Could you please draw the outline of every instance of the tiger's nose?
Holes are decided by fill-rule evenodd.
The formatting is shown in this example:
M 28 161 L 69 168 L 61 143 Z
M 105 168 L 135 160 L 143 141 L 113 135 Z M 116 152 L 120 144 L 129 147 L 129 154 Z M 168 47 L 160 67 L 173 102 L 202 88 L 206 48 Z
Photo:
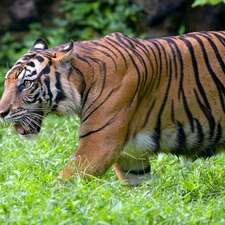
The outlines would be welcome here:
M 0 117 L 3 118 L 7 116 L 9 114 L 10 110 L 0 110 Z

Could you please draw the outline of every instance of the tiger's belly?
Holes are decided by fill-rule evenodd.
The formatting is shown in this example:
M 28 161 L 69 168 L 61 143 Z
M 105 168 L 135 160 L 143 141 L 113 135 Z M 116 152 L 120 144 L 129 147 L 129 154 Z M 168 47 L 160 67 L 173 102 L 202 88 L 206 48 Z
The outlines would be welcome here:
M 153 131 L 142 131 L 138 133 L 132 138 L 126 144 L 123 151 L 124 153 L 135 157 L 139 157 L 144 154 L 149 153 L 171 153 L 177 155 L 183 155 L 187 157 L 194 158 L 201 157 L 209 157 L 219 152 L 225 141 L 225 137 L 222 134 L 222 129 L 220 125 L 215 129 L 214 136 L 210 135 L 210 129 L 205 129 L 204 131 L 200 131 L 197 129 L 193 132 L 189 126 L 186 126 L 182 131 L 178 128 L 167 128 L 161 131 L 160 135 Z

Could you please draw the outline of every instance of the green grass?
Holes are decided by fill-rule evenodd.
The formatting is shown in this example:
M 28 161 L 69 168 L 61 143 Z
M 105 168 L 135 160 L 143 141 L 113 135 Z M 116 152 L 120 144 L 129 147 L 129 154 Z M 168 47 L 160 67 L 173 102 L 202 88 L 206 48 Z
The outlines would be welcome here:
M 0 127 L 0 224 L 57 224 L 61 225 L 68 224 L 97 224 L 101 225 L 112 224 L 172 224 L 225 224 L 225 156 L 221 155 L 205 160 L 197 160 L 193 163 L 186 163 L 174 156 L 152 157 L 152 178 L 147 185 L 136 187 L 122 186 L 111 168 L 102 179 L 96 179 L 90 182 L 79 179 L 66 183 L 54 182 L 58 175 L 77 146 L 79 121 L 73 118 L 60 118 L 52 116 L 45 120 L 42 131 L 34 140 L 22 140 L 12 127 L 8 127 L 1 123 Z

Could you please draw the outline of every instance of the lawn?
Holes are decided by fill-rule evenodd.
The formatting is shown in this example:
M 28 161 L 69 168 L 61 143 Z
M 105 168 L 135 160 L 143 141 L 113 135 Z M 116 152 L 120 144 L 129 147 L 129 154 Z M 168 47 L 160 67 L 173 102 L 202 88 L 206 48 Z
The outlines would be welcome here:
M 138 187 L 122 186 L 111 168 L 102 179 L 96 179 L 90 182 L 79 179 L 67 183 L 55 182 L 57 176 L 77 146 L 79 121 L 75 118 L 61 118 L 54 116 L 49 116 L 44 122 L 42 131 L 36 138 L 29 140 L 21 139 L 11 126 L 0 124 L 0 197 L 0 224 L 57 224 L 61 225 L 68 224 L 122 224 L 172 224 L 225 224 L 225 172 L 224 168 L 225 156 L 221 155 L 205 160 L 197 160 L 193 163 L 186 162 L 172 155 L 152 156 L 152 178 L 148 184 Z

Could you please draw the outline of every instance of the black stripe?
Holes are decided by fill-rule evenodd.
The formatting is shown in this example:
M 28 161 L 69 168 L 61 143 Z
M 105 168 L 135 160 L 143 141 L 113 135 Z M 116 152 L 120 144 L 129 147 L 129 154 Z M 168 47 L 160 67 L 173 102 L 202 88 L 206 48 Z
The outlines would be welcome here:
M 39 92 L 37 93 L 33 96 L 29 96 L 23 101 L 26 102 L 28 104 L 36 103 L 38 100 L 40 104 L 42 102 L 40 98 L 39 97 L 40 93 Z
M 34 84 L 32 88 L 30 89 L 29 96 L 26 97 L 28 97 L 36 92 L 36 91 L 39 87 L 39 83 L 38 82 L 34 82 Z
M 225 34 L 221 32 L 212 32 L 212 33 L 219 41 L 224 47 L 225 45 Z
M 65 95 L 61 85 L 60 74 L 59 72 L 55 72 L 56 82 L 55 87 L 56 85 L 57 90 L 57 94 L 55 100 L 55 101 L 58 105 L 58 102 L 64 99 L 65 99 L 66 96 Z
M 180 78 L 179 84 L 178 99 L 182 98 L 184 109 L 187 115 L 192 132 L 194 131 L 194 123 L 192 114 L 188 106 L 187 100 L 185 94 L 183 86 L 184 74 L 184 64 L 182 54 L 180 50 L 180 48 L 177 44 L 176 39 L 171 37 L 172 38 L 167 38 L 166 40 L 169 44 L 174 46 L 176 51 L 175 53 L 176 57 L 177 58 L 179 59 L 179 63 L 180 69 L 178 77 Z
M 84 95 L 82 101 L 83 101 L 82 105 L 82 109 L 84 109 L 84 107 L 87 101 L 89 94 L 91 90 L 94 86 L 96 82 L 96 80 L 93 82 L 92 82 L 86 93 L 85 97 Z
M 118 113 L 116 113 L 109 121 L 99 128 L 95 130 L 90 131 L 84 134 L 85 135 L 80 135 L 79 139 L 80 138 L 81 139 L 86 137 L 90 135 L 98 132 L 102 130 L 113 123 L 116 119 Z
M 217 143 L 218 143 L 222 135 L 222 128 L 220 123 L 218 123 L 217 126 L 217 133 L 216 133 L 214 141 L 213 140 L 212 146 L 213 146 Z
M 53 52 L 49 53 L 51 52 L 45 52 L 43 53 L 44 57 L 48 58 L 50 61 L 54 58 L 58 58 L 57 57 L 56 53 L 51 53 Z
M 86 88 L 86 84 L 83 73 L 82 74 L 81 70 L 74 66 L 73 67 L 73 68 L 76 72 L 81 78 L 82 81 L 80 82 L 82 83 L 81 94 L 81 95 L 83 99 L 83 95 Z
M 150 52 L 148 50 L 146 43 L 144 44 L 137 39 L 132 39 L 133 41 L 139 45 L 139 47 L 147 58 L 149 63 L 150 63 L 152 71 L 154 69 L 153 66 L 153 62 L 151 60 L 150 56 Z
M 39 97 L 40 95 L 40 93 L 36 93 L 33 97 L 34 100 L 33 103 L 37 102 L 39 98 L 39 101 L 40 104 L 42 101 L 40 97 Z
M 97 46 L 103 47 L 104 48 L 108 51 L 111 52 L 117 59 L 117 56 L 115 52 L 110 48 L 103 44 L 98 43 L 100 42 L 94 41 L 90 41 L 93 43 Z
M 139 87 L 140 89 L 140 84 L 141 74 L 138 66 L 135 61 L 133 57 L 127 49 L 129 49 L 129 48 L 124 42 L 120 35 L 116 33 L 116 37 L 119 42 L 125 46 L 123 46 L 119 45 L 125 50 L 126 48 L 126 52 L 131 60 L 132 63 L 137 73 L 138 81 L 136 87 L 136 89 L 128 105 L 129 106 L 131 105 L 134 99 L 137 94 Z M 138 57 L 136 52 L 131 49 L 130 49 L 134 55 Z
M 86 116 L 82 119 L 81 124 L 85 122 L 93 113 L 97 110 L 108 100 L 112 93 L 113 93 L 114 89 L 111 90 L 111 91 L 101 103 L 96 107 Z
M 172 77 L 172 64 L 170 60 L 170 65 L 169 65 L 167 57 L 169 57 L 169 58 L 171 61 L 171 57 L 168 53 L 167 55 L 167 51 L 165 49 L 163 44 L 161 44 L 161 42 L 156 40 L 155 42 L 161 47 L 161 51 L 159 47 L 158 48 L 160 52 L 162 62 L 164 58 L 165 59 L 166 66 L 166 70 L 165 75 L 169 74 L 168 73 L 168 69 L 170 69 L 171 78 L 170 76 L 171 79 Z M 161 53 L 162 51 L 163 53 L 164 57 L 163 59 Z M 160 76 L 162 75 L 162 69 L 161 67 L 161 71 Z M 161 66 L 162 67 L 162 63 Z
M 29 75 L 26 76 L 28 77 L 32 77 L 36 75 L 37 75 L 37 71 L 35 70 Z
M 35 67 L 35 66 L 34 62 L 31 61 L 26 64 L 31 67 Z
M 210 63 L 208 57 L 207 52 L 203 43 L 201 39 L 197 37 L 195 38 L 198 39 L 198 40 L 203 52 L 205 62 L 206 62 L 207 69 L 208 69 L 211 76 L 214 82 L 217 87 L 217 89 L 219 93 L 220 102 L 223 110 L 225 113 L 225 101 L 224 103 L 225 88 L 221 81 L 219 79 L 214 72 L 210 65 Z M 203 37 L 207 39 L 214 51 L 218 61 L 221 66 L 222 69 L 225 74 L 225 64 L 224 64 L 222 59 L 219 53 L 218 49 L 213 41 L 206 36 L 204 35 L 200 35 Z
M 204 101 L 204 103 L 209 110 L 211 110 L 211 107 L 209 103 L 204 89 L 201 83 L 199 75 L 198 64 L 197 60 L 195 56 L 194 49 L 192 43 L 187 39 L 181 37 L 180 40 L 182 40 L 184 43 L 188 48 L 191 55 L 192 65 L 193 65 L 194 75 L 196 83 L 196 84 L 201 95 Z M 192 35 L 192 39 L 193 38 L 195 39 L 194 35 Z
M 113 62 L 116 69 L 117 71 L 117 64 L 114 58 L 115 57 L 113 57 L 106 51 L 104 51 L 98 48 L 90 47 L 88 46 L 87 48 L 84 46 L 81 47 L 89 51 L 96 51 L 100 52 L 106 56 L 106 57 L 110 58 Z M 92 41 L 92 43 L 98 46 L 104 47 L 103 46 L 105 45 L 97 44 L 97 42 L 93 41 Z
M 174 124 L 175 122 L 175 114 L 174 105 L 174 101 L 172 98 L 171 105 L 171 120 Z
M 120 33 L 117 33 L 117 35 L 122 37 L 125 41 L 127 41 L 128 44 L 127 45 L 124 41 L 124 46 L 125 44 L 128 48 L 132 49 L 135 49 L 136 47 L 133 43 L 132 41 L 134 40 L 130 37 L 125 35 L 121 35 Z
M 201 125 L 199 121 L 200 120 L 195 119 L 196 124 L 197 126 L 196 125 L 197 129 L 197 138 L 196 138 L 198 142 L 196 147 L 195 145 L 195 148 L 198 148 L 202 143 L 204 139 L 204 133 Z
M 78 59 L 83 62 L 87 63 L 90 68 L 91 66 L 91 65 L 89 61 L 87 60 L 86 59 L 86 58 L 81 57 L 77 52 L 76 54 L 76 59 Z
M 177 80 L 178 76 L 178 68 L 177 61 L 178 59 L 180 64 L 180 60 L 182 64 L 182 59 L 180 59 L 179 54 L 177 56 L 177 49 L 176 47 L 178 46 L 173 46 L 174 45 L 172 39 L 170 38 L 166 38 L 165 41 L 167 41 L 169 47 L 170 47 L 172 54 L 172 56 L 174 64 L 173 74 L 175 74 L 175 77 Z M 174 48 L 174 47 L 176 48 L 176 52 Z
M 42 56 L 38 55 L 36 55 L 35 57 L 41 64 L 44 60 L 44 58 Z
M 120 46 L 121 45 L 107 36 L 106 39 L 107 39 L 106 42 L 108 44 L 112 47 L 117 51 L 118 51 L 121 56 L 122 57 L 125 64 L 127 70 L 128 67 L 126 59 L 124 55 L 120 49 L 120 48 L 115 47 L 112 43 L 109 42 L 113 42 L 115 44 Z
M 157 53 L 159 57 L 159 64 L 157 66 L 158 71 L 157 76 L 158 80 L 157 87 L 158 89 L 161 80 L 162 72 L 162 58 L 160 49 L 158 45 L 159 44 L 154 41 L 151 41 L 151 42 L 157 50 Z
M 178 127 L 176 141 L 177 139 L 178 147 L 178 151 L 181 150 L 183 151 L 181 152 L 184 153 L 186 152 L 182 152 L 184 151 L 186 136 L 183 128 L 183 125 L 178 121 L 177 123 Z
M 36 54 L 31 53 L 33 54 L 29 53 L 25 55 L 22 57 L 22 60 L 26 61 L 32 59 L 30 58 L 34 58 Z
M 88 58 L 99 65 L 101 74 L 99 74 L 99 77 L 102 73 L 103 75 L 103 80 L 101 89 L 98 95 L 91 103 L 86 109 L 84 113 L 86 113 L 89 108 L 97 101 L 102 94 L 105 88 L 106 78 L 107 71 L 106 68 L 106 64 L 97 58 L 93 58 L 88 56 L 86 57 Z M 95 80 L 92 84 L 92 88 L 95 82 L 96 84 L 96 82 Z
M 155 134 L 154 138 L 156 145 L 158 149 L 160 148 L 160 144 L 159 142 L 161 134 L 161 117 L 167 101 L 169 93 L 172 80 L 172 61 L 169 55 L 166 54 L 165 49 L 161 46 L 163 50 L 165 58 L 167 62 L 167 70 L 168 68 L 167 72 L 169 77 L 168 78 L 168 83 L 164 97 L 164 98 L 159 111 L 158 113 L 157 120 L 155 128 Z M 167 59 L 167 55 L 169 59 L 169 64 L 167 60 Z
M 17 64 L 14 65 L 14 68 L 16 68 L 16 66 L 21 67 L 21 64 L 24 64 L 24 62 L 19 61 L 15 63 Z
M 140 169 L 141 170 L 136 170 L 130 169 L 132 170 L 124 170 L 122 171 L 129 174 L 138 175 L 144 175 L 151 172 L 151 166 L 148 166 L 148 167 Z
M 144 74 L 142 74 L 141 78 L 145 78 L 141 80 L 140 86 L 140 90 L 144 91 L 143 90 L 147 80 L 148 75 L 148 71 L 146 63 L 144 57 L 143 59 L 144 54 L 149 60 L 150 63 L 149 55 L 147 54 L 146 53 L 142 43 L 136 39 L 134 39 L 124 35 L 124 36 L 121 37 L 129 43 L 129 45 L 127 45 L 124 41 L 123 44 L 135 54 L 144 68 L 145 71 Z M 137 48 L 136 46 L 137 44 Z
M 149 85 L 148 84 L 149 89 L 148 93 L 146 95 L 152 92 L 152 90 L 157 79 L 158 73 L 159 75 L 158 68 L 159 70 L 158 63 L 158 62 L 155 51 L 154 50 L 151 46 L 151 45 L 148 44 L 147 46 L 151 51 L 152 54 L 154 58 L 154 62 L 152 59 L 152 58 L 151 56 L 151 61 L 150 59 L 152 66 L 152 74 L 149 75 L 151 78 Z M 155 64 L 155 69 L 153 65 L 153 64 Z
M 210 65 L 210 62 L 208 56 L 207 51 L 205 47 L 204 43 L 200 37 L 199 39 L 199 36 L 206 38 L 206 39 L 210 44 L 213 50 L 214 51 L 218 61 L 224 73 L 225 73 L 225 63 L 224 63 L 221 55 L 220 54 L 220 49 L 219 51 L 216 45 L 211 39 L 204 35 L 198 35 L 200 36 L 195 35 L 193 37 L 197 40 L 200 45 L 203 52 L 204 59 L 206 63 L 207 69 L 209 70 L 210 74 L 214 80 L 216 85 L 218 83 L 224 88 L 222 89 L 225 94 L 225 88 L 212 69 Z
M 201 101 L 196 90 L 194 88 L 194 91 L 197 102 L 199 105 L 203 113 L 206 117 L 207 118 L 210 129 L 209 137 L 210 141 L 213 137 L 214 135 L 214 130 L 216 125 L 215 124 L 215 120 L 211 113 L 211 109 L 210 111 Z
M 45 76 L 44 81 L 45 85 L 47 89 L 47 95 L 49 95 L 49 98 L 47 99 L 45 98 L 46 101 L 49 102 L 50 105 L 52 105 L 52 100 L 53 94 L 52 94 L 50 86 L 50 81 L 51 83 L 49 76 Z
M 179 73 L 177 70 L 177 78 L 178 76 L 180 80 L 179 83 L 179 87 L 178 95 L 177 97 L 179 101 L 181 97 L 182 98 L 184 109 L 187 115 L 189 122 L 189 123 L 191 127 L 191 131 L 194 132 L 194 120 L 191 112 L 189 108 L 185 94 L 184 87 L 183 89 L 184 71 L 184 64 L 182 54 L 180 50 L 180 48 L 177 44 L 175 37 L 171 37 L 169 38 L 165 38 L 165 40 L 169 43 L 169 47 L 170 45 L 172 49 L 172 44 L 175 48 L 175 53 L 174 51 L 175 57 L 179 60 L 179 64 L 180 68 Z
M 44 74 L 45 75 L 49 74 L 50 72 L 50 68 L 48 64 L 47 66 L 45 66 L 39 74 L 39 77 Z
M 156 100 L 157 99 L 154 99 L 146 115 L 144 122 L 142 126 L 142 129 L 145 127 L 148 121 L 153 108 L 154 108 L 154 107 Z
M 192 133 L 193 131 L 194 133 L 194 119 L 190 110 L 188 106 L 184 91 L 183 88 L 181 93 L 184 107 L 184 109 L 188 117 Z
M 179 61 L 180 69 L 179 74 L 177 70 L 178 76 L 180 78 L 179 87 L 178 96 L 178 100 L 179 100 L 181 95 L 185 98 L 183 86 L 184 72 L 184 66 L 182 54 L 180 50 L 180 48 L 177 44 L 176 39 L 174 41 L 174 38 L 167 38 L 166 40 L 169 44 L 171 46 L 173 45 L 175 48 L 175 59 L 176 57 Z M 189 118 L 189 115 L 188 116 Z

